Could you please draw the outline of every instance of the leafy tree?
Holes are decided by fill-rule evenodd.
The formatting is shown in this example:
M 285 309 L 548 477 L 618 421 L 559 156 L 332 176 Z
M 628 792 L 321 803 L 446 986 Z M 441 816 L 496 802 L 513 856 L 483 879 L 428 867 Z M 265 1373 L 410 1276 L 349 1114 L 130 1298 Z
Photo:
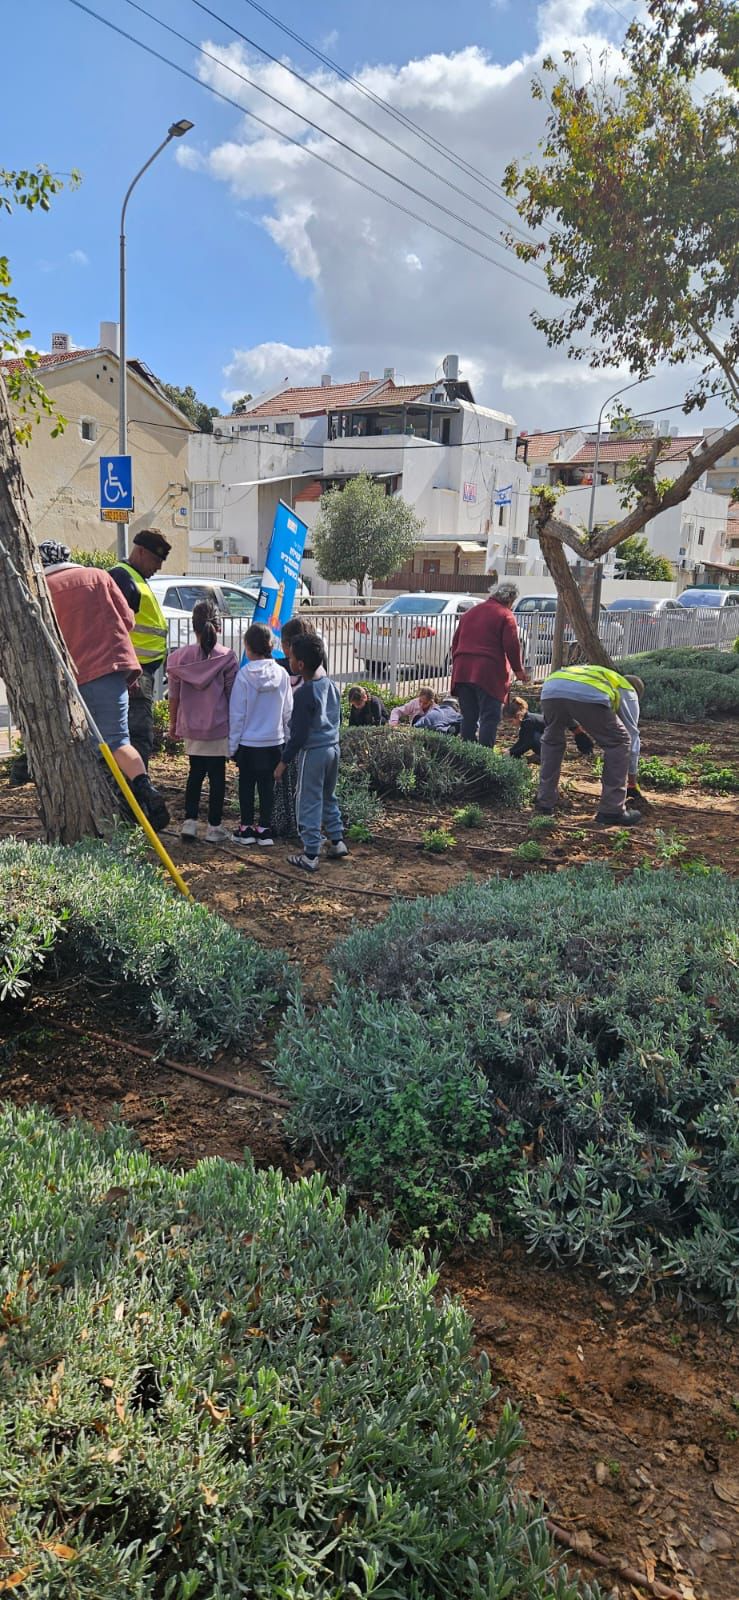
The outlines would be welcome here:
M 626 579 L 639 579 L 671 582 L 674 576 L 674 570 L 668 558 L 651 550 L 645 537 L 634 535 L 623 541 L 619 547 L 620 576 Z
M 534 312 L 533 320 L 550 344 L 595 367 L 627 367 L 637 377 L 646 377 L 658 363 L 687 367 L 683 411 L 699 411 L 718 394 L 739 414 L 739 255 L 735 244 L 739 201 L 739 65 L 735 0 L 647 0 L 647 20 L 630 25 L 623 47 L 624 63 L 614 78 L 608 76 L 608 62 L 581 72 L 574 54 L 566 51 L 564 72 L 549 58 L 531 92 L 549 105 L 541 164 L 509 165 L 504 182 L 526 224 L 539 233 L 540 243 L 511 242 L 522 260 L 541 262 L 551 291 L 567 304 L 555 313 Z M 627 513 L 618 523 L 587 536 L 556 518 L 552 496 L 539 499 L 538 527 L 541 546 L 579 640 L 589 658 L 607 664 L 608 658 L 586 613 L 568 566 L 562 544 L 569 544 L 581 559 L 594 560 L 642 529 L 653 516 L 682 502 L 705 470 L 739 442 L 739 421 L 716 438 L 705 440 L 679 478 L 658 480 L 657 467 L 671 441 L 655 436 L 632 479 L 633 500 Z
M 231 415 L 239 415 L 245 412 L 248 404 L 250 403 L 253 397 L 251 393 L 245 393 L 232 404 Z
M 162 382 L 160 386 L 170 400 L 193 424 L 201 433 L 211 433 L 213 429 L 213 418 L 220 414 L 218 407 L 211 407 L 199 398 L 191 384 L 184 388 Z
M 20 729 L 37 789 L 41 814 L 47 836 L 67 843 L 103 830 L 110 820 L 112 801 L 78 696 L 69 681 L 74 671 L 58 627 L 32 534 L 29 504 L 18 447 L 19 439 L 26 441 L 34 421 L 47 414 L 54 422 L 52 436 L 64 426 L 35 374 L 37 357 L 29 351 L 21 355 L 22 366 L 5 377 L 0 367 L 0 610 L 4 621 L 0 633 L 0 670 Z M 64 185 L 43 166 L 34 170 L 0 171 L 0 210 L 10 214 L 17 206 L 48 211 L 51 199 Z M 0 258 L 0 357 L 17 359 L 29 337 L 13 288 L 7 256 Z M 66 665 L 69 679 L 59 662 L 59 654 Z
M 320 575 L 330 582 L 351 582 L 356 584 L 358 596 L 363 596 L 366 579 L 384 579 L 411 557 L 424 523 L 400 497 L 387 495 L 383 486 L 374 482 L 365 472 L 348 482 L 343 489 L 335 488 L 322 495 L 319 518 L 312 538 Z

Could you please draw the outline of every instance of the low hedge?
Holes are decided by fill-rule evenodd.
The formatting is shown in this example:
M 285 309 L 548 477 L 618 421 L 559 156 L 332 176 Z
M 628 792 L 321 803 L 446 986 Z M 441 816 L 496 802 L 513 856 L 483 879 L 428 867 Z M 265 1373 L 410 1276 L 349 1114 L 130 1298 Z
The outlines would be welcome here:
M 9 994 L 20 995 L 33 972 L 52 959 L 119 988 L 125 1017 L 137 1016 L 170 1051 L 208 1057 L 224 1046 L 249 1044 L 269 1011 L 285 993 L 287 959 L 244 936 L 202 905 L 184 899 L 138 855 L 134 842 L 113 847 L 99 840 L 68 847 L 0 841 L 0 901 L 5 909 L 0 924 L 0 982 Z
M 98 1136 L 76 1124 L 64 1130 L 36 1108 L 0 1115 L 0 1295 L 3 1355 L 0 1371 L 0 1470 L 5 1489 L 0 1546 L 0 1589 L 18 1588 L 32 1600 L 206 1600 L 227 1595 L 289 1600 L 439 1600 L 464 1595 L 471 1600 L 578 1600 L 566 1573 L 556 1574 L 541 1510 L 512 1493 L 507 1470 L 521 1438 L 518 1420 L 506 1404 L 494 1434 L 482 1414 L 492 1395 L 486 1366 L 472 1367 L 471 1325 L 459 1304 L 435 1301 L 436 1276 L 415 1252 L 390 1250 L 381 1223 L 346 1216 L 342 1197 L 332 1196 L 318 1176 L 291 1186 L 281 1175 L 210 1159 L 183 1175 L 156 1166 L 121 1129 Z
M 436 898 L 397 905 L 382 923 L 356 932 L 333 953 L 336 978 L 334 1001 L 311 1018 L 296 998 L 278 1035 L 276 1071 L 295 1103 L 291 1132 L 333 1153 L 335 1169 L 357 1194 L 390 1206 L 402 1226 L 443 1236 L 479 1236 L 501 1221 L 556 1257 L 590 1260 L 627 1288 L 645 1280 L 670 1280 L 693 1296 L 706 1290 L 739 1317 L 739 1104 L 735 1094 L 739 1011 L 739 889 L 719 872 L 703 879 L 664 868 L 617 881 L 605 866 L 540 877 L 466 885 Z
M 423 729 L 376 729 L 346 728 L 341 733 L 342 761 L 345 771 L 363 774 L 374 792 L 382 796 L 413 796 L 434 803 L 445 801 L 462 801 L 475 797 L 486 797 L 505 807 L 521 807 L 531 796 L 531 780 L 527 765 L 480 745 Z
M 689 722 L 717 716 L 739 715 L 739 658 L 732 652 L 681 648 L 670 650 L 660 650 L 631 657 L 617 663 L 619 671 L 627 674 L 635 673 L 644 679 L 645 692 L 641 705 L 643 718 Z

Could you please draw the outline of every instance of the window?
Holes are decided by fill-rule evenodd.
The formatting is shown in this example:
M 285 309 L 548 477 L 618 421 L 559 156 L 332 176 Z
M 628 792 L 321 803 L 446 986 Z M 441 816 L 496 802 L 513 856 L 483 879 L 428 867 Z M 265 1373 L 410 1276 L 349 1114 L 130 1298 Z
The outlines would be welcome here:
M 83 441 L 94 442 L 97 440 L 97 423 L 95 419 L 90 417 L 82 417 L 80 420 L 80 434 Z
M 217 531 L 221 525 L 221 513 L 216 500 L 218 486 L 214 483 L 192 483 L 190 489 L 191 523 L 193 532 L 206 532 Z
M 422 596 L 400 596 L 381 608 L 376 615 L 385 614 L 422 615 L 438 614 L 445 611 L 448 601 L 438 598 L 430 598 Z
M 287 437 L 292 439 L 294 434 L 294 422 L 289 422 L 285 423 L 276 423 L 275 430 L 276 435 Z
M 702 546 L 704 542 L 705 528 L 701 526 L 698 532 L 698 541 L 697 539 L 698 546 Z
M 221 593 L 223 609 L 226 616 L 234 618 L 251 617 L 254 613 L 256 602 L 256 597 L 235 586 L 229 585 L 221 585 Z

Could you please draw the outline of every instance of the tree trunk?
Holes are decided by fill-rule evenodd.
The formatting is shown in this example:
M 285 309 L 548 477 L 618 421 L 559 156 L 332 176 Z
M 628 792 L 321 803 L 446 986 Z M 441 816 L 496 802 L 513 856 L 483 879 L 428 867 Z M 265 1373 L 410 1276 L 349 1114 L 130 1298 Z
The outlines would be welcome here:
M 587 661 L 610 668 L 613 664 L 599 637 L 597 629 L 589 615 L 574 579 L 561 540 L 544 529 L 540 530 L 540 545 L 548 568 L 554 580 L 559 599 L 558 611 L 563 606 Z
M 7 684 L 10 701 L 16 710 L 30 766 L 38 792 L 41 815 L 47 838 L 68 843 L 109 830 L 114 808 L 113 796 L 78 698 L 74 694 L 45 635 L 38 615 L 12 571 L 7 556 L 0 550 L 0 675 Z M 0 540 L 39 605 L 45 623 L 67 661 L 67 655 L 32 538 L 27 494 L 4 385 L 0 376 Z

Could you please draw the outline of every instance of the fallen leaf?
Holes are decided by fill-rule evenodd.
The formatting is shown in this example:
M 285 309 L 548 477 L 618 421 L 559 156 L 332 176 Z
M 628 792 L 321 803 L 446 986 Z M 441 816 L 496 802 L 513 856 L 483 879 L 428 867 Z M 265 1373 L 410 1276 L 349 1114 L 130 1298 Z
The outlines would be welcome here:
M 506 1024 L 511 1020 L 512 1014 L 510 1011 L 498 1011 L 496 1014 L 496 1021 L 501 1024 Z
M 53 1542 L 44 1542 L 40 1547 L 62 1560 L 67 1561 L 75 1558 L 77 1553 L 72 1547 L 64 1544 Z
M 106 1459 L 109 1464 L 117 1464 L 122 1459 L 124 1452 L 123 1447 L 114 1447 L 107 1452 Z
M 731 1505 L 739 1511 L 739 1477 L 724 1474 L 713 1478 L 712 1483 L 714 1492 L 720 1500 Z
M 124 1399 L 120 1396 L 115 1395 L 115 1410 L 118 1420 L 122 1422 L 125 1420 L 126 1411 Z
M 227 1420 L 230 1414 L 228 1407 L 220 1409 L 216 1406 L 211 1397 L 207 1395 L 203 1397 L 203 1407 L 209 1414 L 215 1422 L 221 1423 Z
M 8 1591 L 18 1587 L 25 1581 L 32 1571 L 32 1567 L 28 1566 L 22 1569 L 19 1569 L 0 1582 L 0 1593 Z
M 609 1471 L 607 1465 L 602 1461 L 597 1461 L 595 1468 L 595 1478 L 598 1485 L 603 1486 L 609 1480 Z
M 119 1324 L 123 1321 L 125 1313 L 125 1302 L 122 1301 L 117 1303 L 114 1309 L 114 1321 Z
M 576 1353 L 578 1360 L 583 1364 L 585 1360 L 584 1352 L 582 1347 L 579 1343 L 576 1348 Z
M 209 1506 L 213 1506 L 217 1505 L 219 1496 L 217 1492 L 212 1490 L 204 1483 L 199 1484 L 203 1497 L 204 1503 Z

